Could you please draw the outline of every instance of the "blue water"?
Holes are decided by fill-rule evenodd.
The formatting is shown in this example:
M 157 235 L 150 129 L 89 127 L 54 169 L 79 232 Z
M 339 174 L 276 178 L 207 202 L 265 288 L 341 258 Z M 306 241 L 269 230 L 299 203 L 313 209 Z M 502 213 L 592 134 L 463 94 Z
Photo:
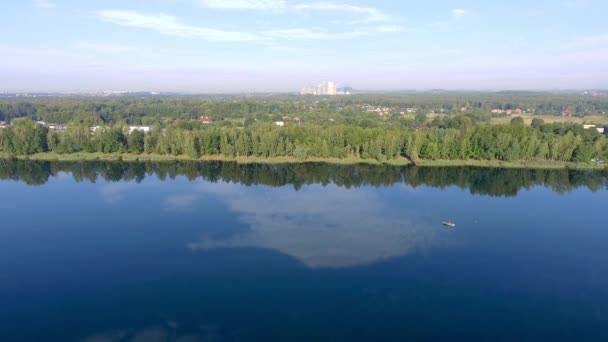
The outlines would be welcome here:
M 206 171 L 190 174 L 149 169 L 132 178 L 125 169 L 111 178 L 99 164 L 88 168 L 95 181 L 82 179 L 74 166 L 31 164 L 14 168 L 0 182 L 0 341 L 179 341 L 183 340 L 226 341 L 299 340 L 303 341 L 504 340 L 608 340 L 608 189 L 605 175 L 558 171 L 543 173 L 544 181 L 524 182 L 519 186 L 496 187 L 504 183 L 520 184 L 518 177 L 539 177 L 535 172 L 501 172 L 460 168 L 456 174 L 422 169 L 397 169 L 395 178 L 393 171 L 334 167 L 327 174 L 365 174 L 366 179 L 347 185 L 336 178 L 317 179 L 324 167 L 248 169 L 225 175 L 237 165 L 215 165 L 210 169 L 225 168 L 222 172 Z M 444 220 L 454 220 L 458 226 L 452 230 L 441 225 Z M 451 176 L 440 182 L 435 180 L 445 173 Z M 593 185 L 583 180 L 593 177 Z

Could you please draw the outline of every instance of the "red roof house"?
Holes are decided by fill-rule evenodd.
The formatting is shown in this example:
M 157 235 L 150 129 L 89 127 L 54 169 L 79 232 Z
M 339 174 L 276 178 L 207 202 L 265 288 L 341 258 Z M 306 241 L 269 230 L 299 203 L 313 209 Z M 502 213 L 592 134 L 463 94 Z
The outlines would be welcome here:
M 206 116 L 201 116 L 198 121 L 204 124 L 211 124 L 215 121 L 210 117 Z

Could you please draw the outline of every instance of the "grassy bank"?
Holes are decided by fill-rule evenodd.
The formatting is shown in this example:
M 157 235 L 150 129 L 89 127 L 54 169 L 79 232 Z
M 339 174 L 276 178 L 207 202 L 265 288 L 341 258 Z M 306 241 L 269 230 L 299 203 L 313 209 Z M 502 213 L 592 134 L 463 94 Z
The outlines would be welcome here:
M 413 165 L 409 159 L 403 158 L 381 162 L 374 159 L 348 158 L 311 158 L 304 160 L 291 157 L 274 157 L 270 158 L 252 157 L 243 157 L 205 156 L 197 159 L 184 155 L 134 154 L 124 153 L 120 154 L 94 153 L 83 153 L 59 154 L 50 152 L 34 154 L 29 156 L 12 156 L 0 153 L 0 158 L 12 158 L 47 161 L 93 161 L 97 160 L 106 161 L 157 161 L 161 162 L 178 161 L 223 161 L 236 162 L 240 164 L 278 164 L 301 163 L 322 163 L 344 165 L 353 165 L 357 164 L 402 166 Z M 554 162 L 531 161 L 519 162 L 510 162 L 495 160 L 419 160 L 415 165 L 427 167 L 448 167 L 465 166 L 511 168 L 546 169 L 607 169 L 608 165 L 604 165 L 588 163 Z
M 83 153 L 59 154 L 50 152 L 48 153 L 39 153 L 27 156 L 12 156 L 0 153 L 0 158 L 12 158 L 47 161 L 92 161 L 96 160 L 109 161 L 225 161 L 236 162 L 242 164 L 277 164 L 300 163 L 322 163 L 346 165 L 362 164 L 375 165 L 383 165 L 404 166 L 412 164 L 410 160 L 406 158 L 401 158 L 380 162 L 374 159 L 348 158 L 310 158 L 303 160 L 291 157 L 274 157 L 270 158 L 250 157 L 226 157 L 218 155 L 216 156 L 204 156 L 200 158 L 194 158 L 184 155 L 175 156 L 171 155 L 147 154 L 134 154 L 124 153 L 120 154 L 94 153 Z
M 419 160 L 416 164 L 417 166 L 432 167 L 468 166 L 483 167 L 514 168 L 539 169 L 563 169 L 567 168 L 572 169 L 606 169 L 608 166 L 599 164 L 589 163 L 556 162 L 546 161 L 520 161 L 510 162 L 495 160 Z

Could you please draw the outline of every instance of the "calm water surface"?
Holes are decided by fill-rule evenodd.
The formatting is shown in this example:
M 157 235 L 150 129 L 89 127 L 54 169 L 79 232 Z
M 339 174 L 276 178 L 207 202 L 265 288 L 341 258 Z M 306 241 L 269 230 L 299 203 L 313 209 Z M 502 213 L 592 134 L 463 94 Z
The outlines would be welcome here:
M 240 166 L 228 163 L 153 164 L 91 163 L 55 163 L 0 161 L 0 341 L 258 341 L 281 340 L 322 341 L 389 340 L 608 340 L 608 174 L 600 172 L 506 170 L 464 168 L 432 169 L 307 165 L 275 166 Z M 453 230 L 440 224 L 447 219 L 459 224 Z

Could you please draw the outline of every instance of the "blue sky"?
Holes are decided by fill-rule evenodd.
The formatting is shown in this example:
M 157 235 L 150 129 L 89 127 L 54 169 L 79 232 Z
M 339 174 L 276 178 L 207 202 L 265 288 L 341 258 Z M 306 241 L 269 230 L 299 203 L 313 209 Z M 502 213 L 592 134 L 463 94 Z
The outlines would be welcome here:
M 434 88 L 495 90 L 502 89 L 561 89 L 608 88 L 608 26 L 605 20 L 608 4 L 605 0 L 500 1 L 448 0 L 409 1 L 331 0 L 324 1 L 270 0 L 113 0 L 96 1 L 54 0 L 22 0 L 3 4 L 0 16 L 0 63 L 1 91 L 75 91 L 130 90 L 205 92 L 296 91 L 306 84 L 330 79 L 359 89 L 380 90 L 428 89 Z

